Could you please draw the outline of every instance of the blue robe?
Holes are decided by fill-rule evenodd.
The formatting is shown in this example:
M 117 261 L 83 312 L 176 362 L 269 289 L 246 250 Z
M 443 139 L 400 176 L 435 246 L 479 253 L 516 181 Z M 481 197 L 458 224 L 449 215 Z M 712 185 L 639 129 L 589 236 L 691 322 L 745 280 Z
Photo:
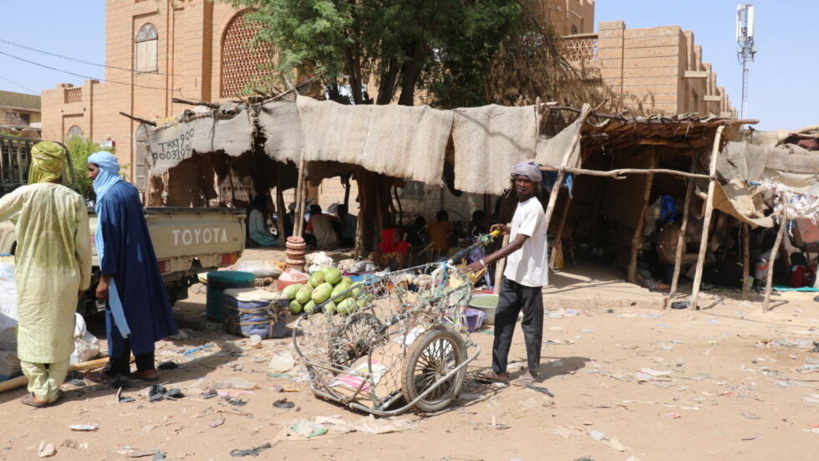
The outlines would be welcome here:
M 129 349 L 137 356 L 154 351 L 156 341 L 178 333 L 165 287 L 162 279 L 136 187 L 122 180 L 112 186 L 99 202 L 97 225 L 101 228 L 105 254 L 99 264 L 102 275 L 111 275 L 115 281 L 127 323 L 131 333 L 126 344 L 118 329 L 114 324 L 110 306 L 106 300 L 106 317 L 109 354 L 117 358 L 127 358 Z

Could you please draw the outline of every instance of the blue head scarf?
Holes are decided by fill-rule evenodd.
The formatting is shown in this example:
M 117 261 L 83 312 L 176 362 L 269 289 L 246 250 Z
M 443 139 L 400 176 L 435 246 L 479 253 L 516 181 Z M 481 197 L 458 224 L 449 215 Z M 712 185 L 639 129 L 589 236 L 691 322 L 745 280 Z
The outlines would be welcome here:
M 99 173 L 93 182 L 93 186 L 96 196 L 96 202 L 98 205 L 102 198 L 112 186 L 118 182 L 123 181 L 119 174 L 120 166 L 116 157 L 112 154 L 106 151 L 99 151 L 88 156 L 88 164 L 94 164 L 99 167 Z M 97 205 L 97 212 L 99 212 L 99 206 Z
M 101 207 L 100 203 L 102 199 L 112 186 L 119 182 L 124 181 L 119 174 L 120 166 L 116 156 L 106 151 L 100 151 L 90 155 L 87 160 L 89 164 L 94 164 L 99 167 L 99 172 L 92 185 L 96 195 L 95 210 L 99 219 Z M 109 305 L 113 314 L 115 324 L 118 328 L 123 338 L 127 338 L 131 334 L 124 315 L 124 311 L 114 278 L 111 278 L 109 289 Z M 104 242 L 102 232 L 102 226 L 98 220 L 95 232 L 95 242 L 98 258 L 101 263 L 104 253 Z

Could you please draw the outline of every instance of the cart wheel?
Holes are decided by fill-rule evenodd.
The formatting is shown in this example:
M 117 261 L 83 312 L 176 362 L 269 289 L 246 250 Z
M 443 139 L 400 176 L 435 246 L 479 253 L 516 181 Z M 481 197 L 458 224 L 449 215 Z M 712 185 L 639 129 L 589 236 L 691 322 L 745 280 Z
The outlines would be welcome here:
M 330 358 L 333 365 L 343 369 L 347 368 L 360 358 L 367 355 L 379 335 L 384 335 L 381 331 L 383 324 L 372 313 L 354 313 L 348 317 L 340 331 L 330 341 Z
M 460 334 L 453 330 L 444 328 L 434 328 L 427 331 L 413 342 L 409 349 L 409 353 L 403 365 L 403 380 L 402 391 L 404 399 L 409 403 L 467 359 L 466 346 Z M 459 372 L 442 383 L 424 398 L 418 401 L 414 407 L 423 412 L 432 412 L 439 411 L 449 406 L 456 397 L 462 385 L 466 372 L 466 368 L 462 368 Z

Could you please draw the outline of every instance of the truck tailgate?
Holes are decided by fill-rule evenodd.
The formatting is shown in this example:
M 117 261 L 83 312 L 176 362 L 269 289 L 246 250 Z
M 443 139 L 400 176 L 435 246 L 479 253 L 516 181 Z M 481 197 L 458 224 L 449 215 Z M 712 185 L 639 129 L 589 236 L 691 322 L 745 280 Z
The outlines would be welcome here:
M 145 215 L 158 261 L 168 260 L 172 266 L 165 269 L 169 272 L 186 271 L 192 266 L 195 258 L 203 268 L 225 266 L 225 261 L 222 255 L 234 255 L 237 259 L 245 247 L 245 211 L 227 208 L 184 208 L 150 207 L 145 209 Z

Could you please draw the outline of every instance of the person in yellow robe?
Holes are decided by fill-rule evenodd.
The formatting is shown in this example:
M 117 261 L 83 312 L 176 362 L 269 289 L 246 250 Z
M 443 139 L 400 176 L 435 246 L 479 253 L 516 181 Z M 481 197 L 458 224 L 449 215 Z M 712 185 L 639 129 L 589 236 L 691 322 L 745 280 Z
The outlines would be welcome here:
M 67 154 L 60 145 L 52 142 L 41 142 L 32 146 L 28 185 L 20 187 L 0 199 L 0 221 L 10 220 L 14 222 L 18 241 L 15 256 L 15 273 L 17 288 L 18 316 L 18 354 L 23 372 L 28 379 L 28 393 L 21 402 L 37 408 L 54 404 L 62 397 L 58 387 L 64 382 L 74 344 L 73 338 L 77 300 L 90 285 L 91 261 L 90 237 L 87 206 L 83 198 L 78 193 L 60 184 Z

